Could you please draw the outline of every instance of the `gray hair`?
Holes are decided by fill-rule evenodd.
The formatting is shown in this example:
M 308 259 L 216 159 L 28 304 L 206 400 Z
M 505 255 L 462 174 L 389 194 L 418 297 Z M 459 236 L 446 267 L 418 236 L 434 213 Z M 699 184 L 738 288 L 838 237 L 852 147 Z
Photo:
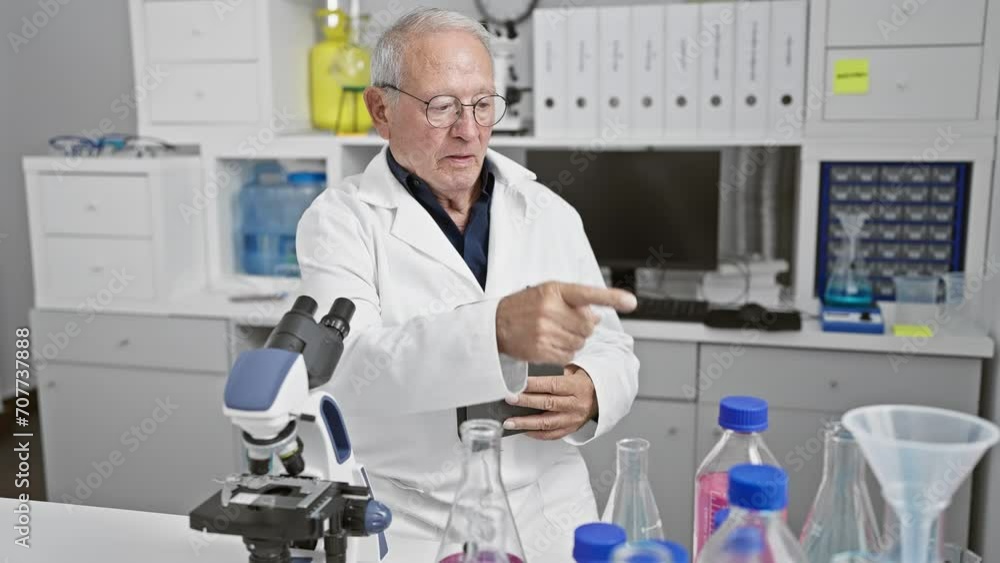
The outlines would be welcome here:
M 404 73 L 403 63 L 408 43 L 417 36 L 446 31 L 465 31 L 476 37 L 483 45 L 492 58 L 491 36 L 481 24 L 473 19 L 459 13 L 438 8 L 428 8 L 424 7 L 411 11 L 398 20 L 380 36 L 373 50 L 371 58 L 371 83 L 376 86 L 392 85 L 400 88 Z M 389 88 L 387 91 L 390 101 L 395 102 L 399 93 Z

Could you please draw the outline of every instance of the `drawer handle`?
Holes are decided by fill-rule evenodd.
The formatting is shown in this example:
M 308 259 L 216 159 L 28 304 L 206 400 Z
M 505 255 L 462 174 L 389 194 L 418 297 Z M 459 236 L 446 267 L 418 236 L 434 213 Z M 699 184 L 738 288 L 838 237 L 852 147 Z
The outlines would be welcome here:
M 205 95 L 204 91 L 200 90 L 195 90 L 194 95 L 195 99 L 199 100 L 203 100 L 205 96 Z
M 92 212 L 96 212 L 98 208 L 97 207 L 97 203 L 95 202 L 89 202 L 86 206 L 86 210 Z
M 200 29 L 196 28 L 192 28 L 191 33 L 192 36 L 198 38 L 196 37 L 200 37 L 204 34 L 203 33 Z
M 91 272 L 96 274 L 103 273 L 105 270 L 104 266 L 96 265 L 90 268 Z
M 906 81 L 901 79 L 900 79 L 898 80 L 897 80 L 895 85 L 896 85 L 897 90 L 901 91 L 905 91 L 907 89 L 908 85 Z
M 119 347 L 126 347 L 130 345 L 130 339 L 126 338 L 123 338 L 118 344 Z
M 829 387 L 834 390 L 839 388 L 839 381 L 835 380 L 830 380 L 829 383 Z
M 722 428 L 717 427 L 712 430 L 712 432 L 714 437 L 718 438 L 722 436 L 723 432 Z
M 669 427 L 667 431 L 667 435 L 670 436 L 676 436 L 678 433 L 678 429 L 675 427 Z

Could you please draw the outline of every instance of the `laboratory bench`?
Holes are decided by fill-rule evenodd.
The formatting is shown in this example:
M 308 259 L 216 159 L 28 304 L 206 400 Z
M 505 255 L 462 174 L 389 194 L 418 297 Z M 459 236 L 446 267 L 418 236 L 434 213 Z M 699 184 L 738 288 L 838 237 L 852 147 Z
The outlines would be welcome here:
M 30 549 L 20 548 L 12 543 L 19 535 L 5 542 L 3 553 L 14 555 L 17 563 L 58 563 L 71 561 L 81 563 L 128 562 L 145 563 L 176 563 L 186 561 L 210 561 L 218 563 L 243 563 L 249 558 L 241 537 L 209 534 L 189 528 L 188 516 L 84 506 L 72 506 L 32 500 L 29 504 Z M 433 561 L 438 545 L 434 543 L 409 539 L 397 539 L 392 542 L 388 556 L 382 563 L 411 563 L 415 561 Z M 14 499 L 0 498 L 0 511 L 9 515 L 22 504 Z
M 282 300 L 232 303 L 227 293 L 203 291 L 172 299 L 169 307 L 108 306 L 97 312 L 55 308 L 36 309 L 31 313 L 37 384 L 39 389 L 48 500 L 144 511 L 185 514 L 219 487 L 212 479 L 241 467 L 239 437 L 221 410 L 221 397 L 229 368 L 239 351 L 261 346 L 272 328 L 292 304 L 294 293 Z M 789 521 L 794 530 L 801 527 L 822 475 L 822 424 L 857 406 L 881 403 L 914 403 L 978 414 L 984 362 L 994 355 L 994 342 L 988 337 L 940 337 L 921 339 L 822 332 L 815 320 L 806 319 L 800 332 L 763 332 L 750 327 L 737 330 L 711 329 L 699 324 L 625 319 L 624 329 L 635 338 L 635 351 L 641 363 L 638 395 L 631 412 L 608 434 L 582 448 L 600 508 L 607 499 L 614 479 L 616 439 L 639 436 L 651 440 L 650 479 L 669 536 L 687 544 L 692 536 L 693 486 L 696 467 L 721 434 L 716 422 L 719 399 L 732 394 L 753 394 L 769 400 L 771 424 L 764 439 L 790 475 Z M 961 545 L 968 545 L 972 509 L 970 480 L 957 492 L 947 516 L 947 539 Z M 125 459 L 105 478 L 95 470 L 116 452 Z

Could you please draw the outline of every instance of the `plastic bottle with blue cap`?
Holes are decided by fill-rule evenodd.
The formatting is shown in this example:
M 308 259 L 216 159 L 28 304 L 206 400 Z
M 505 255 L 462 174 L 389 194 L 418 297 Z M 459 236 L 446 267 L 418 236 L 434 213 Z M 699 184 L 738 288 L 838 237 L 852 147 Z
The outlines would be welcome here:
M 711 536 L 697 557 L 697 563 L 808 563 L 806 556 L 796 537 L 788 527 L 782 515 L 787 507 L 788 474 L 778 466 L 743 464 L 732 467 L 729 473 L 728 496 L 731 512 L 717 532 Z
M 619 546 L 626 543 L 627 539 L 625 530 L 616 524 L 597 522 L 582 525 L 575 529 L 574 540 L 573 558 L 576 563 L 610 563 L 613 551 Z
M 731 468 L 740 464 L 749 464 L 781 466 L 765 443 L 762 434 L 768 427 L 768 403 L 761 398 L 746 396 L 731 396 L 721 399 L 718 422 L 723 431 L 721 437 L 700 465 L 696 474 L 693 555 L 695 559 L 713 531 L 713 520 L 716 513 L 727 507 L 728 473 Z

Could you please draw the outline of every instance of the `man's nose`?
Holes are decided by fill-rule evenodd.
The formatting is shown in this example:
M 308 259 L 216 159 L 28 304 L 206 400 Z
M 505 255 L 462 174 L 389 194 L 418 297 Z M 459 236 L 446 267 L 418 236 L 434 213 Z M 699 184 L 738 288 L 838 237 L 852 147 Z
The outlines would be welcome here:
M 478 124 L 475 119 L 474 112 L 474 108 L 463 106 L 460 114 L 457 120 L 452 126 L 451 131 L 454 136 L 464 139 L 471 139 L 476 137 L 478 133 Z

